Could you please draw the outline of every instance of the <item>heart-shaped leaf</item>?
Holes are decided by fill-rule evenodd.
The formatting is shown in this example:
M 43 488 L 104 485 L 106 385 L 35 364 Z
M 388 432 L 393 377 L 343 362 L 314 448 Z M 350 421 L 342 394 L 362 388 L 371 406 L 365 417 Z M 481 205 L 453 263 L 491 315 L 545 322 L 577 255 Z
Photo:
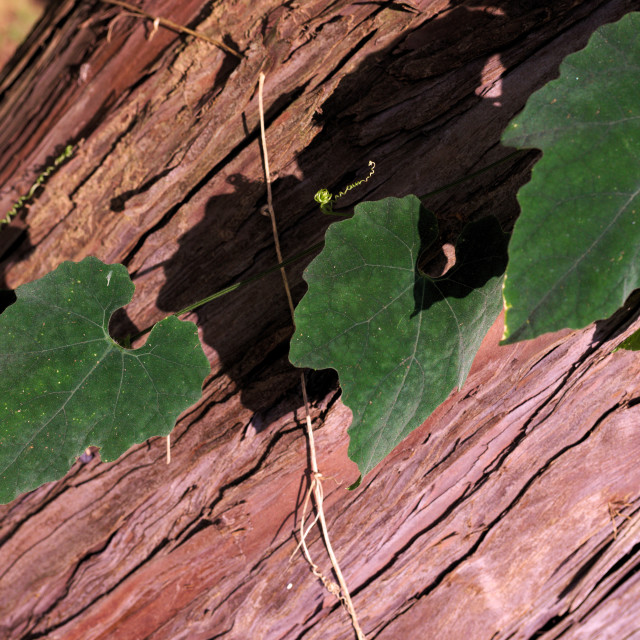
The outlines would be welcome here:
M 511 238 L 504 294 L 507 308 L 505 342 L 514 342 L 564 328 L 581 328 L 616 311 L 640 282 L 640 13 L 630 13 L 617 23 L 603 26 L 594 33 L 585 49 L 567 57 L 560 67 L 560 76 L 531 96 L 523 112 L 512 121 L 503 136 L 503 143 L 521 148 L 537 147 L 545 154 L 533 169 L 531 181 L 519 190 L 518 197 L 522 211 Z
M 107 330 L 112 312 L 131 301 L 134 287 L 124 266 L 117 264 L 107 265 L 89 256 L 80 263 L 64 262 L 54 271 L 35 281 L 16 288 L 17 301 L 0 316 L 0 503 L 10 501 L 20 493 L 63 476 L 77 456 L 89 445 L 100 446 L 102 461 L 113 461 L 132 446 L 152 436 L 169 434 L 179 414 L 200 398 L 202 382 L 211 369 L 199 341 L 195 324 L 170 317 L 154 326 L 145 345 L 135 350 L 125 349 L 112 340 Z
M 479 345 L 502 308 L 502 276 L 506 263 L 506 240 L 496 219 L 491 217 L 466 226 L 456 245 L 456 265 L 442 278 L 430 278 L 421 273 L 416 264 L 421 253 L 439 238 L 436 218 L 422 207 L 415 195 L 400 199 L 392 198 L 357 205 L 353 218 L 329 226 L 324 249 L 304 273 L 310 288 L 295 311 L 296 330 L 292 339 L 290 357 L 295 366 L 337 369 L 343 391 L 343 401 L 354 413 L 350 433 L 349 455 L 364 476 L 444 401 L 453 388 L 463 385 Z

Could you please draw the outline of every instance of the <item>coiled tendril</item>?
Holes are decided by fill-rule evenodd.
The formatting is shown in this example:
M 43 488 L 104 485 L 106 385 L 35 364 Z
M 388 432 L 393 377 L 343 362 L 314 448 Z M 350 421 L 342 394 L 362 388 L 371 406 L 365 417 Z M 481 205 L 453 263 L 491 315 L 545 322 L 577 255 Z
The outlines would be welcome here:
M 321 189 L 314 195 L 314 200 L 320 204 L 320 208 L 323 213 L 330 215 L 340 215 L 333 211 L 333 202 L 347 194 L 350 190 L 355 188 L 366 182 L 374 175 L 375 169 L 375 162 L 369 161 L 370 172 L 367 177 L 351 184 L 334 196 L 326 189 Z

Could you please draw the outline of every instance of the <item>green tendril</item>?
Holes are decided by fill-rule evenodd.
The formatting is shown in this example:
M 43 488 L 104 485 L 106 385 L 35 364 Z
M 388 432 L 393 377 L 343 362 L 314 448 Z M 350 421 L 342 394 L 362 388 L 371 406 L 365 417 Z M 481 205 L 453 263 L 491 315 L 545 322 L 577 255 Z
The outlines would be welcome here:
M 374 175 L 375 169 L 375 162 L 369 160 L 368 166 L 371 167 L 369 175 L 367 177 L 349 185 L 342 191 L 334 197 L 337 199 L 342 197 L 347 194 L 347 192 L 365 183 Z
M 72 156 L 75 150 L 73 145 L 67 145 L 62 153 L 54 160 L 53 164 L 49 166 L 39 175 L 26 194 L 20 197 L 7 214 L 5 218 L 0 221 L 0 229 L 3 224 L 9 224 L 14 216 L 33 198 L 37 190 L 46 180 L 64 161 Z
M 326 189 L 321 189 L 314 195 L 314 200 L 320 204 L 320 208 L 323 213 L 330 215 L 341 215 L 333 211 L 333 203 L 338 199 L 344 196 L 351 190 L 367 182 L 374 175 L 375 169 L 375 162 L 369 161 L 368 166 L 371 167 L 369 175 L 365 178 L 351 184 L 335 196 L 334 196 Z

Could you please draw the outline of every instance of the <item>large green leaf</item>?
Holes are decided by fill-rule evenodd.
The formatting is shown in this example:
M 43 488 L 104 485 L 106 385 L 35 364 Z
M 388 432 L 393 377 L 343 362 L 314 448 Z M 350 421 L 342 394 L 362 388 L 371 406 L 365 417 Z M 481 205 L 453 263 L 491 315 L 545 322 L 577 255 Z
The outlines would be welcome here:
M 612 314 L 640 283 L 640 13 L 631 13 L 615 24 L 606 25 L 595 32 L 585 49 L 567 57 L 560 67 L 560 76 L 531 96 L 523 112 L 511 122 L 503 136 L 503 143 L 523 148 L 536 147 L 544 151 L 543 157 L 534 167 L 531 181 L 519 191 L 518 196 L 522 211 L 511 240 L 504 294 L 506 303 L 506 342 L 514 342 L 566 327 L 579 328 Z
M 353 218 L 333 224 L 327 231 L 324 251 L 308 266 L 304 276 L 310 288 L 295 312 L 296 331 L 292 339 L 290 357 L 294 365 L 315 368 L 333 368 L 338 371 L 345 404 L 354 412 L 350 433 L 349 455 L 364 476 L 440 404 L 453 388 L 462 386 L 480 344 L 502 307 L 501 286 L 506 260 L 506 240 L 496 219 L 491 217 L 466 226 L 456 245 L 456 265 L 440 280 L 421 275 L 417 267 L 418 256 L 439 237 L 435 217 L 424 209 L 415 196 L 358 204 Z
M 0 503 L 11 501 L 16 495 L 64 475 L 76 457 L 89 445 L 100 446 L 102 461 L 113 461 L 133 445 L 155 435 L 167 435 L 171 430 L 179 413 L 199 399 L 203 380 L 211 369 L 200 345 L 195 324 L 170 317 L 157 324 L 152 330 L 145 345 L 135 350 L 123 349 L 108 335 L 108 322 L 113 312 L 131 300 L 134 288 L 125 267 L 118 264 L 106 265 L 92 256 L 79 263 L 64 262 L 53 272 L 16 290 L 17 300 L 0 317 Z

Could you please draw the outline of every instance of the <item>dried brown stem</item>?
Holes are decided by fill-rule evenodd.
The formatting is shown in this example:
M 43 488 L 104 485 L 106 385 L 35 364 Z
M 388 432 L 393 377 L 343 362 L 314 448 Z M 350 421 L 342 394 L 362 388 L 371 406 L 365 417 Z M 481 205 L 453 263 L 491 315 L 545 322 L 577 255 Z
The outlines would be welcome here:
M 310 458 L 311 474 L 310 485 L 305 498 L 300 523 L 300 546 L 315 576 L 321 580 L 329 592 L 336 596 L 343 603 L 351 618 L 358 640 L 367 640 L 359 624 L 346 582 L 343 576 L 331 544 L 323 508 L 323 500 L 322 475 L 318 469 L 310 411 L 304 374 L 301 370 L 301 385 L 305 410 L 305 418 Z M 263 97 L 264 73 L 260 73 L 258 94 L 261 138 L 267 195 L 267 207 L 272 226 L 273 235 L 278 262 L 283 263 L 273 205 L 268 156 L 264 120 Z M 319 523 L 326 549 L 340 586 L 325 577 L 312 559 L 306 541 L 306 537 L 310 530 L 317 521 Z M 315 503 L 317 515 L 311 525 L 305 531 L 304 522 L 311 495 Z M 281 273 L 293 323 L 294 315 L 294 306 L 285 270 L 282 266 Z
M 132 15 L 152 20 L 154 25 L 154 30 L 160 25 L 177 32 L 184 33 L 205 41 L 241 59 L 244 58 L 242 54 L 220 41 L 209 37 L 201 33 L 162 17 L 153 15 L 137 7 L 122 0 L 102 0 L 103 2 L 121 7 L 132 13 Z

